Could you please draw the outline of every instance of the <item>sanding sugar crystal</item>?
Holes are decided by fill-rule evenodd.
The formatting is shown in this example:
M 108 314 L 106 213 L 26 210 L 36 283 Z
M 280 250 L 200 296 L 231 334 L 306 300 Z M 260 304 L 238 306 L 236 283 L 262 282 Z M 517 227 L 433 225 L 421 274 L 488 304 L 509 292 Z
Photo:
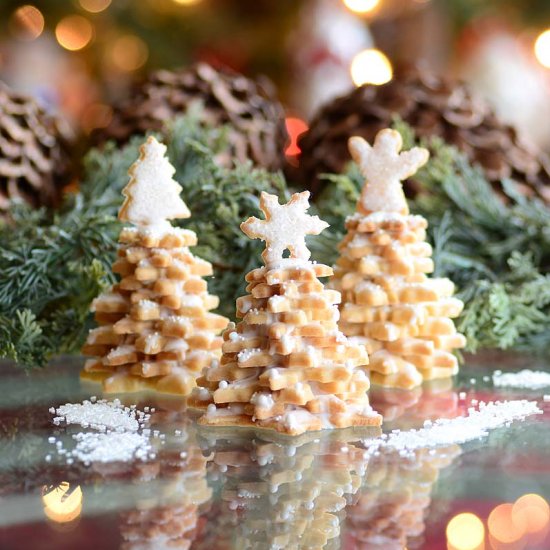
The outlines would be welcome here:
M 137 410 L 135 406 L 126 407 L 117 399 L 112 401 L 92 399 L 75 404 L 68 403 L 57 408 L 51 408 L 50 413 L 55 415 L 52 421 L 55 425 L 77 425 L 86 430 L 72 435 L 75 447 L 71 449 L 65 449 L 62 441 L 53 437 L 48 437 L 48 442 L 55 445 L 55 452 L 69 464 L 78 461 L 88 465 L 94 462 L 130 461 L 136 459 L 144 461 L 154 457 L 150 440 L 150 431 L 147 427 L 151 414 Z
M 54 410 L 56 415 L 53 420 L 54 424 L 59 425 L 63 423 L 68 424 L 77 424 L 84 428 L 89 428 L 101 431 L 108 430 L 114 430 L 128 432 L 137 432 L 140 426 L 149 419 L 149 415 L 135 409 L 135 407 L 124 407 L 119 400 L 115 399 L 114 401 L 98 400 L 100 401 L 85 400 L 81 403 L 75 404 L 68 403 Z
M 502 373 L 502 371 L 495 371 L 493 375 L 493 385 L 499 387 L 510 387 L 526 389 L 538 389 L 546 387 L 550 387 L 550 373 L 542 371 L 534 371 L 526 369 L 521 371 L 513 373 Z
M 500 402 L 480 402 L 478 408 L 469 408 L 467 416 L 425 422 L 423 428 L 404 431 L 397 430 L 374 439 L 365 440 L 368 455 L 377 454 L 383 451 L 395 451 L 404 457 L 414 457 L 414 451 L 419 449 L 466 443 L 487 436 L 490 430 L 509 425 L 516 420 L 522 420 L 529 416 L 543 413 L 535 401 L 519 400 Z

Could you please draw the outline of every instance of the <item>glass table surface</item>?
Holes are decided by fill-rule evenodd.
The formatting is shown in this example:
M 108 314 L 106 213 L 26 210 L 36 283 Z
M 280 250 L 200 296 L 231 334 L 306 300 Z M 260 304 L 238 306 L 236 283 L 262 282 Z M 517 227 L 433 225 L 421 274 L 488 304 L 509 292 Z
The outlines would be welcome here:
M 374 549 L 550 549 L 550 515 L 547 502 L 550 498 L 550 402 L 543 400 L 544 391 L 494 388 L 490 376 L 494 370 L 550 370 L 547 360 L 512 354 L 494 353 L 468 357 L 458 377 L 409 392 L 372 388 L 371 405 L 385 416 L 383 431 L 421 427 L 425 420 L 465 415 L 474 401 L 535 399 L 544 413 L 490 432 L 488 437 L 465 444 L 419 449 L 412 458 L 389 452 L 368 456 L 366 439 L 374 434 L 359 430 L 333 430 L 289 438 L 243 429 L 209 429 L 196 425 L 197 412 L 186 410 L 184 399 L 150 394 L 108 395 L 139 408 L 152 407 L 150 427 L 165 436 L 151 438 L 156 457 L 143 462 L 70 464 L 54 452 L 51 436 L 69 443 L 76 428 L 53 425 L 49 409 L 68 402 L 79 403 L 93 395 L 101 397 L 99 386 L 79 381 L 81 357 L 58 358 L 46 369 L 26 373 L 7 362 L 0 363 L 0 550 L 175 549 Z

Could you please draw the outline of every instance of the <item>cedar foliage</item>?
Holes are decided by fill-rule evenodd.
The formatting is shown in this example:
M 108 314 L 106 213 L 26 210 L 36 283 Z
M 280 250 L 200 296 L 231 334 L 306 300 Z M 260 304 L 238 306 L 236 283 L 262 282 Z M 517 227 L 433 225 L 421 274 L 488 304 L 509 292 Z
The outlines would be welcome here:
M 110 143 L 102 150 L 91 150 L 85 158 L 83 179 L 78 193 L 68 195 L 62 207 L 56 212 L 19 205 L 11 210 L 12 223 L 0 226 L 0 355 L 24 365 L 41 367 L 55 354 L 77 351 L 92 324 L 88 308 L 93 298 L 114 281 L 111 269 L 116 253 L 116 242 L 121 226 L 116 217 L 122 201 L 121 190 L 128 181 L 127 170 L 137 157 L 142 138 L 137 138 L 120 150 Z M 208 282 L 211 292 L 220 296 L 222 313 L 233 316 L 235 297 L 244 293 L 244 274 L 257 265 L 262 247 L 261 242 L 249 240 L 239 229 L 240 222 L 249 215 L 259 215 L 259 196 L 262 190 L 286 197 L 286 185 L 282 176 L 253 168 L 247 163 L 228 169 L 219 167 L 213 158 L 224 151 L 226 130 L 222 128 L 214 129 L 201 126 L 197 112 L 190 112 L 173 124 L 164 140 L 168 147 L 168 155 L 176 170 L 175 178 L 183 187 L 182 198 L 188 205 L 193 217 L 180 223 L 198 234 L 200 240 L 195 253 L 214 264 L 215 276 Z
M 550 345 L 550 213 L 542 203 L 524 198 L 511 181 L 502 182 L 509 204 L 503 204 L 479 170 L 469 165 L 464 157 L 439 139 L 419 143 L 431 149 L 431 159 L 414 178 L 426 192 L 410 203 L 412 212 L 424 215 L 430 223 L 429 236 L 433 245 L 437 276 L 447 276 L 454 280 L 466 307 L 456 326 L 468 338 L 469 351 L 484 347 L 499 348 L 547 349 Z M 114 281 L 110 268 L 116 253 L 116 241 L 121 226 L 115 216 L 123 200 L 120 192 L 129 179 L 126 172 L 138 155 L 141 137 L 120 150 L 110 143 L 102 150 L 91 150 L 85 158 L 83 180 L 78 193 L 68 195 L 60 210 L 33 209 L 25 205 L 15 205 L 11 211 L 12 223 L 0 226 L 0 357 L 10 358 L 22 365 L 42 366 L 55 354 L 77 351 L 92 324 L 88 308 L 92 299 Z M 262 243 L 247 238 L 238 227 L 248 215 L 259 215 L 259 195 L 263 190 L 289 199 L 284 177 L 241 164 L 229 169 L 219 167 L 213 159 L 224 151 L 226 129 L 202 127 L 194 111 L 174 122 L 165 139 L 170 160 L 176 168 L 176 179 L 183 187 L 182 196 L 193 215 L 180 223 L 198 233 L 197 255 L 213 263 L 215 275 L 209 282 L 211 292 L 220 296 L 222 314 L 233 317 L 235 298 L 244 294 L 244 275 L 259 264 Z M 314 259 L 330 265 L 336 259 L 336 246 L 343 236 L 345 216 L 353 213 L 363 180 L 353 163 L 345 174 L 325 176 L 331 181 L 317 203 L 318 214 L 332 226 L 309 243 Z M 395 127 L 403 134 L 405 147 L 411 147 L 416 140 L 410 128 L 397 120 Z

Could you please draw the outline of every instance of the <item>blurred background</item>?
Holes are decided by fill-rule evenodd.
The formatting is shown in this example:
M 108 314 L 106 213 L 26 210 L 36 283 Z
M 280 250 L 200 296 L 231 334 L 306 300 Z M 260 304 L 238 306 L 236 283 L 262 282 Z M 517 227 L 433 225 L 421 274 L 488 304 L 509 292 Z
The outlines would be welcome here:
M 132 83 L 156 69 L 175 69 L 203 60 L 215 67 L 226 66 L 251 77 L 266 75 L 273 83 L 286 112 L 290 135 L 302 132 L 320 105 L 360 84 L 381 85 L 391 80 L 397 67 L 405 63 L 422 63 L 440 73 L 462 78 L 487 99 L 502 120 L 517 127 L 527 138 L 543 150 L 550 150 L 550 4 L 547 0 L 129 0 L 37 0 L 31 4 L 12 0 L 2 0 L 0 7 L 2 30 L 0 37 L 0 78 L 15 90 L 36 96 L 51 110 L 63 114 L 77 133 L 90 134 L 94 129 L 110 125 L 113 104 L 128 95 Z

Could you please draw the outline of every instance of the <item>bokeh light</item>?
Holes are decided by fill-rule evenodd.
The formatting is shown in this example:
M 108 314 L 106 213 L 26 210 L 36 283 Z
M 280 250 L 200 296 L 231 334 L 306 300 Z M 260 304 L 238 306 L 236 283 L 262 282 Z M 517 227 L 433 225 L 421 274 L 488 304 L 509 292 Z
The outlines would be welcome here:
M 69 482 L 62 482 L 56 487 L 45 487 L 42 496 L 42 500 L 45 515 L 51 520 L 58 523 L 65 523 L 73 521 L 80 516 L 82 509 L 83 494 L 80 486 L 76 486 L 72 491 Z
M 547 528 L 550 520 L 550 507 L 544 498 L 536 494 L 526 494 L 517 499 L 513 505 L 511 511 L 511 517 L 514 524 L 522 529 L 526 533 L 535 533 Z
M 285 120 L 287 132 L 289 133 L 290 143 L 285 151 L 285 155 L 290 156 L 294 156 L 298 155 L 301 151 L 297 144 L 297 140 L 300 135 L 307 131 L 308 127 L 305 121 L 299 118 L 295 117 L 287 117 Z
M 447 525 L 446 532 L 447 542 L 449 550 L 475 550 L 482 549 L 484 545 L 485 533 L 485 528 L 482 521 L 474 513 L 460 513 L 452 518 Z
M 80 6 L 85 10 L 91 13 L 98 13 L 108 8 L 113 0 L 79 0 Z
M 495 507 L 491 512 L 487 520 L 488 533 L 497 541 L 504 544 L 511 544 L 521 539 L 524 533 L 524 529 L 513 521 L 512 516 L 512 510 L 513 504 L 509 503 L 504 503 Z
M 93 36 L 93 26 L 86 18 L 78 15 L 72 15 L 64 18 L 57 24 L 55 31 L 56 38 L 60 45 L 67 50 L 74 51 L 84 48 L 91 40 Z
M 550 68 L 550 29 L 547 29 L 539 35 L 535 42 L 534 49 L 535 55 L 540 64 L 547 68 Z
M 393 73 L 391 63 L 385 54 L 379 50 L 373 48 L 364 50 L 357 54 L 352 61 L 350 70 L 352 79 L 356 86 L 367 84 L 381 85 L 391 80 Z
M 116 39 L 112 47 L 111 54 L 111 60 L 117 69 L 127 72 L 135 71 L 144 65 L 148 58 L 149 52 L 148 47 L 142 39 L 134 35 L 123 35 Z
M 44 18 L 41 12 L 35 7 L 31 5 L 24 5 L 15 10 L 10 19 L 10 26 L 11 30 L 15 36 L 20 39 L 29 41 L 34 40 L 40 36 L 44 29 Z
M 181 5 L 191 5 L 196 4 L 202 1 L 203 0 L 173 0 L 174 3 Z
M 370 12 L 376 8 L 379 4 L 381 0 L 343 0 L 345 6 L 353 12 L 358 13 L 366 13 Z

